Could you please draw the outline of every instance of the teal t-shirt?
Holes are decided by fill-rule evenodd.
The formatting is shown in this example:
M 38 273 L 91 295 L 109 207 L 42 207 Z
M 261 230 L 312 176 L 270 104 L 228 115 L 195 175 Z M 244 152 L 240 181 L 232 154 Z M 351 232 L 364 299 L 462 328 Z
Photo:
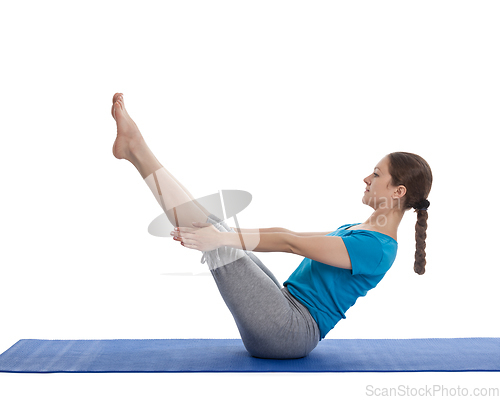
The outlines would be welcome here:
M 341 319 L 345 319 L 345 313 L 356 301 L 361 296 L 365 296 L 367 292 L 377 285 L 392 265 L 396 257 L 398 245 L 397 241 L 387 235 L 377 232 L 365 230 L 345 230 L 358 223 L 342 225 L 337 230 L 325 236 L 341 236 L 351 259 L 352 270 L 324 264 L 305 257 L 297 268 L 284 283 L 290 293 L 306 306 L 318 325 L 322 339 Z

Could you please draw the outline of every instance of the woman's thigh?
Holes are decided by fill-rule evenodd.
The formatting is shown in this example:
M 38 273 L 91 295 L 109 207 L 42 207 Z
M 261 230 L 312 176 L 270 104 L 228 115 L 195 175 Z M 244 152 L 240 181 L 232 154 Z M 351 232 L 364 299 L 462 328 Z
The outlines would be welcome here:
M 306 308 L 277 283 L 276 279 L 264 265 L 265 270 L 260 266 L 247 254 L 243 250 L 222 247 L 218 249 L 204 253 L 218 288 L 235 321 L 246 349 L 254 356 L 265 358 L 297 358 L 306 356 L 317 344 L 319 340 L 319 330 L 316 323 Z M 214 224 L 218 229 L 222 228 L 220 223 Z M 207 222 L 212 223 L 213 219 L 209 218 Z

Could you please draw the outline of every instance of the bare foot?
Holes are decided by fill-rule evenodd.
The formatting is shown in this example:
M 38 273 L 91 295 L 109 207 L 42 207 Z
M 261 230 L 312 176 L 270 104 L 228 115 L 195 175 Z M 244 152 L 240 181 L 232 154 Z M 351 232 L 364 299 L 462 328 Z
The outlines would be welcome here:
M 131 160 L 131 147 L 139 145 L 144 142 L 144 140 L 137 126 L 128 113 L 125 107 L 122 93 L 116 93 L 113 97 L 113 105 L 111 111 L 113 117 L 117 123 L 117 137 L 113 146 L 113 155 L 117 158 Z

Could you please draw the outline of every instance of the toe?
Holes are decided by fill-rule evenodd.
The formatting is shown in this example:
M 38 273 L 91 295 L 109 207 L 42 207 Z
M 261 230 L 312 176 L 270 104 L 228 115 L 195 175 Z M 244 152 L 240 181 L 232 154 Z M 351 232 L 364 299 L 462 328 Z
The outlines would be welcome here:
M 113 101 L 112 99 L 113 104 L 121 97 L 124 95 L 121 93 L 115 93 L 113 97 Z
M 120 110 L 121 112 L 121 105 L 120 101 L 117 100 L 113 105 L 112 108 L 112 115 L 115 120 L 116 120 L 117 114 Z
M 116 119 L 117 114 L 115 114 L 119 111 L 124 111 L 125 109 L 123 97 L 123 93 L 115 93 L 113 97 L 113 104 L 111 108 L 111 113 L 114 119 Z

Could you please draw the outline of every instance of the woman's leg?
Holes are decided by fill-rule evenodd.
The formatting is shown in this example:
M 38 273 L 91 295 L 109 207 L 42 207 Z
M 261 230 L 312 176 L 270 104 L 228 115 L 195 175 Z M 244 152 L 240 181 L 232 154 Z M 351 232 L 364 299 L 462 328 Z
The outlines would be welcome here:
M 223 246 L 217 249 L 203 253 L 220 292 L 235 321 L 244 344 L 249 353 L 255 357 L 284 359 L 305 357 L 315 348 L 320 339 L 320 333 L 317 324 L 307 309 L 284 288 L 280 285 L 274 276 L 257 257 L 250 252 Z M 220 231 L 234 231 L 214 215 L 210 215 L 205 222 L 213 224 Z
M 234 318 L 245 346 L 253 356 L 265 358 L 297 358 L 306 356 L 319 342 L 319 329 L 307 309 L 288 293 L 259 259 L 248 251 L 224 247 L 203 253 L 222 296 Z M 151 189 L 173 225 L 180 226 L 190 226 L 191 222 L 209 222 L 222 231 L 230 231 L 229 227 L 221 220 L 197 203 L 190 194 L 159 162 L 146 144 L 137 126 L 127 113 L 121 94 L 117 93 L 113 98 L 112 114 L 117 123 L 117 138 L 113 146 L 113 154 L 120 159 L 126 159 L 134 165 Z
M 113 98 L 112 114 L 117 123 L 117 137 L 113 147 L 113 153 L 117 159 L 127 159 L 135 166 L 150 188 L 172 224 L 176 226 L 191 226 L 191 222 L 204 222 L 211 212 L 200 205 L 186 189 L 161 165 L 147 145 L 135 122 L 131 118 L 125 108 L 122 94 L 116 93 Z
M 205 209 L 178 180 L 163 167 L 146 144 L 137 126 L 128 113 L 125 107 L 122 93 L 116 93 L 113 97 L 112 115 L 117 123 L 117 137 L 113 147 L 113 153 L 117 159 L 126 159 L 134 165 L 146 182 L 174 226 L 191 226 L 191 222 L 205 222 L 210 215 L 215 216 L 211 212 Z M 278 287 L 282 287 L 274 276 L 254 254 L 246 251 L 242 254 L 247 254 L 275 283 Z M 225 222 L 219 220 L 226 231 L 231 230 Z

